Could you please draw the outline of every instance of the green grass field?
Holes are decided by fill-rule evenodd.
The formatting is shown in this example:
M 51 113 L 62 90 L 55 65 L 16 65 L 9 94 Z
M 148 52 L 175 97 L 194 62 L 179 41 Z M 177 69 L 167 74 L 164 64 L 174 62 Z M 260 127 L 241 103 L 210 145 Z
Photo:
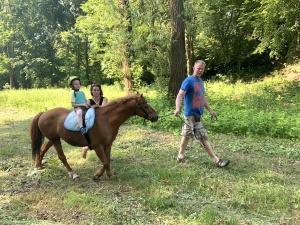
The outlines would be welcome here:
M 118 177 L 111 180 L 104 177 L 97 181 L 92 181 L 92 176 L 101 166 L 99 160 L 93 151 L 89 151 L 87 159 L 81 158 L 81 149 L 63 143 L 68 162 L 81 177 L 80 181 L 74 181 L 69 178 L 66 170 L 59 160 L 54 149 L 50 149 L 44 159 L 45 170 L 36 171 L 31 160 L 29 129 L 31 120 L 36 113 L 59 106 L 70 108 L 68 89 L 18 90 L 0 92 L 0 154 L 0 224 L 163 224 L 223 224 L 296 225 L 300 223 L 300 144 L 297 123 L 299 123 L 299 95 L 296 87 L 277 79 L 262 82 L 246 84 L 207 83 L 207 93 L 212 106 L 218 113 L 218 120 L 209 127 L 209 117 L 204 117 L 213 147 L 219 157 L 225 157 L 231 159 L 231 164 L 225 168 L 217 168 L 196 141 L 190 142 L 186 154 L 188 161 L 180 164 L 176 160 L 180 139 L 181 123 L 179 119 L 174 117 L 161 117 L 157 123 L 142 125 L 143 119 L 138 117 L 130 120 L 123 125 L 113 145 L 111 168 Z M 292 137 L 279 138 L 274 135 L 287 129 L 283 123 L 272 132 L 258 133 L 243 127 L 251 127 L 254 120 L 258 127 L 261 120 L 266 117 L 265 113 L 273 111 L 277 119 L 276 109 L 288 116 L 288 109 L 297 119 L 289 124 L 289 129 L 293 128 Z M 174 108 L 174 101 L 165 99 L 154 91 L 144 91 L 151 105 L 162 115 L 172 112 Z M 103 86 L 104 94 L 109 100 L 126 95 L 116 87 Z M 277 100 L 270 102 L 271 96 L 282 95 L 282 104 L 275 104 Z M 256 106 L 262 110 L 257 114 L 248 113 Z M 230 118 L 238 120 L 240 125 L 230 125 Z M 295 94 L 281 91 L 288 86 Z M 220 112 L 230 106 L 232 111 Z M 287 111 L 282 110 L 282 105 L 286 105 Z M 226 126 L 226 133 L 221 126 Z M 268 121 L 264 126 L 269 127 Z

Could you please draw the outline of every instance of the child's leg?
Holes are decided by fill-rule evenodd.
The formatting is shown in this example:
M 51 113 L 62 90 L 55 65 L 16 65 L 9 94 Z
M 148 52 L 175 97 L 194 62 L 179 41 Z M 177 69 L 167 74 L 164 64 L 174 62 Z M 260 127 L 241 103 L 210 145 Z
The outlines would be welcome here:
M 79 107 L 75 109 L 77 116 L 77 121 L 80 128 L 83 127 L 82 114 L 82 109 Z
M 83 127 L 83 123 L 82 116 L 83 112 L 82 108 L 79 107 L 75 109 L 75 110 L 77 114 L 77 121 L 80 128 L 80 131 L 82 135 L 86 134 L 87 132 L 86 128 Z

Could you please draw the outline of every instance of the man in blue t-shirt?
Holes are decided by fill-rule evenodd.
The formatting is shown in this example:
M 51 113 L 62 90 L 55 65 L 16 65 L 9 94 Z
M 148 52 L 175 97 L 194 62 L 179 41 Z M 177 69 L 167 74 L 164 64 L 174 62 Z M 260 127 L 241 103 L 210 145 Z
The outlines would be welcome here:
M 201 78 L 204 72 L 205 68 L 205 63 L 202 59 L 195 62 L 193 69 L 193 74 L 189 76 L 183 81 L 180 89 L 177 96 L 176 101 L 176 108 L 174 112 L 174 116 L 179 116 L 182 101 L 184 98 L 184 116 L 185 122 L 182 128 L 182 136 L 179 153 L 178 152 L 177 160 L 180 162 L 184 161 L 184 155 L 189 139 L 195 137 L 203 146 L 208 154 L 218 167 L 224 167 L 228 165 L 230 161 L 226 159 L 219 159 L 215 154 L 209 141 L 207 133 L 201 121 L 201 117 L 204 111 L 204 107 L 214 117 L 216 117 L 216 113 L 211 109 L 205 96 L 205 91 L 203 81 Z

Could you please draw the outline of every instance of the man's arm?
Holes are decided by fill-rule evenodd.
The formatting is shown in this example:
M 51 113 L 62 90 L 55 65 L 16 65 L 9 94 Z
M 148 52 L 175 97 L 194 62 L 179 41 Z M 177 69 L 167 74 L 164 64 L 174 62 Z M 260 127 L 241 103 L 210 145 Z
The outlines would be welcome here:
M 174 110 L 174 115 L 177 116 L 180 114 L 180 110 L 182 101 L 184 96 L 186 93 L 186 91 L 185 91 L 181 89 L 180 89 L 177 95 L 175 103 L 176 107 L 175 112 Z
M 205 96 L 204 97 L 204 105 L 205 109 L 207 109 L 209 113 L 213 116 L 216 116 L 216 113 L 211 109 L 207 100 Z

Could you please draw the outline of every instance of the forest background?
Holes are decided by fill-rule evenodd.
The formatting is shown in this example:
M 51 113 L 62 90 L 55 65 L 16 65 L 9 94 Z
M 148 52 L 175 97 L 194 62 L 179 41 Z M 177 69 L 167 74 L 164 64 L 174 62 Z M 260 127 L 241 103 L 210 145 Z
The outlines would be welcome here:
M 240 79 L 246 81 L 266 75 L 275 68 L 283 67 L 287 64 L 298 62 L 300 41 L 299 25 L 300 5 L 299 0 L 232 0 L 228 1 L 214 0 L 210 1 L 196 0 L 171 0 L 167 1 L 159 0 L 122 0 L 118 1 L 102 0 L 1 0 L 0 8 L 0 89 L 14 88 L 18 89 L 58 87 L 67 87 L 67 77 L 79 76 L 85 86 L 95 82 L 103 84 L 119 84 L 128 91 L 139 89 L 142 86 L 155 83 L 165 92 L 176 95 L 183 79 L 191 72 L 195 60 L 200 59 L 206 60 L 207 68 L 204 79 L 224 77 L 234 82 Z

